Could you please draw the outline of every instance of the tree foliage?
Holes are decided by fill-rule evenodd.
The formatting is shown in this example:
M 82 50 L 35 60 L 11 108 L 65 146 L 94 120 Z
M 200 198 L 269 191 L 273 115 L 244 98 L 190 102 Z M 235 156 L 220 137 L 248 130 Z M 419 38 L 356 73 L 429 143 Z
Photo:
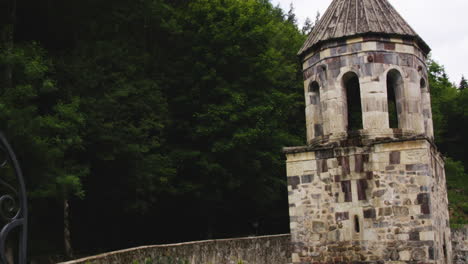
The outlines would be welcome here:
M 449 191 L 449 198 L 452 221 L 453 224 L 466 224 L 468 221 L 468 213 L 466 201 L 468 183 L 468 175 L 465 168 L 468 168 L 468 158 L 465 153 L 465 150 L 468 146 L 468 140 L 465 135 L 468 133 L 468 90 L 464 89 L 458 89 L 450 82 L 443 66 L 433 60 L 429 60 L 429 79 L 431 92 L 433 116 L 435 131 L 436 143 L 444 155 L 449 157 L 446 161 L 446 170 L 447 184 Z
M 163 0 L 113 1 L 72 1 L 65 5 L 63 1 L 51 0 L 46 5 L 33 1 L 19 2 L 17 30 L 14 41 L 19 44 L 15 73 L 18 85 L 0 100 L 3 111 L 0 118 L 20 154 L 28 175 L 36 175 L 27 185 L 32 187 L 32 208 L 41 208 L 44 199 L 71 198 L 71 236 L 78 253 L 128 247 L 144 244 L 219 237 L 288 232 L 288 215 L 282 146 L 303 144 L 304 128 L 302 75 L 296 53 L 305 37 L 297 28 L 293 9 L 287 14 L 266 0 L 222 0 L 168 1 Z M 32 227 L 35 237 L 42 232 L 59 233 L 61 228 L 37 219 Z M 42 243 L 33 243 L 34 254 L 60 248 L 60 239 L 50 236 L 47 250 Z M 36 218 L 58 211 L 60 207 L 50 207 L 36 213 Z M 5 55 L 4 60 L 14 59 Z

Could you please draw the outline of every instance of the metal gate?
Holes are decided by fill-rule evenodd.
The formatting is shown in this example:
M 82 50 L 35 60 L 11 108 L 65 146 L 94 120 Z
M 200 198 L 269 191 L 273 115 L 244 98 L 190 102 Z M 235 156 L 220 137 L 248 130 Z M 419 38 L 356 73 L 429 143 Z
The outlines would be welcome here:
M 0 132 L 0 224 L 0 263 L 5 264 L 14 264 L 7 261 L 7 247 L 15 248 L 16 256 L 13 256 L 19 264 L 26 264 L 27 252 L 27 222 L 28 212 L 25 185 L 21 169 L 17 159 L 10 145 L 3 134 Z M 11 241 L 18 242 L 17 250 L 15 244 L 11 245 Z M 10 244 L 7 244 L 9 240 Z

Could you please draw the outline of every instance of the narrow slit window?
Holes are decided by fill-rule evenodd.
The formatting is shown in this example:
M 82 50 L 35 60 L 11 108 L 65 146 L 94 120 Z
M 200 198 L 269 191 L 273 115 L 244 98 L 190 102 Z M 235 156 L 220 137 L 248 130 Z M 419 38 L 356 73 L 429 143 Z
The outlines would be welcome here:
M 344 92 L 346 96 L 347 122 L 347 131 L 355 131 L 363 128 L 363 120 L 362 113 L 361 98 L 359 78 L 354 72 L 349 72 L 343 76 L 343 84 Z
M 388 108 L 389 124 L 390 128 L 400 128 L 400 124 L 399 119 L 401 112 L 401 98 L 403 91 L 403 80 L 400 73 L 396 70 L 391 70 L 387 76 L 387 96 Z
M 447 248 L 445 241 L 444 240 L 443 248 L 443 252 L 445 261 L 447 262 L 448 257 Z
M 359 217 L 356 215 L 355 214 L 354 221 L 355 231 L 356 233 L 360 233 L 361 230 L 360 229 Z

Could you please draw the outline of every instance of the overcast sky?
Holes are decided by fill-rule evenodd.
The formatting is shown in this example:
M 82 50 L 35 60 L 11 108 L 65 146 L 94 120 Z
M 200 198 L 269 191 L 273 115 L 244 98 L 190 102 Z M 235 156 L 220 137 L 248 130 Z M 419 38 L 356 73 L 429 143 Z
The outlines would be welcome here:
M 432 49 L 432 58 L 444 66 L 452 82 L 459 83 L 462 75 L 468 78 L 468 0 L 389 0 L 391 3 L 403 17 L 413 28 L 428 44 Z M 333 0 L 271 0 L 275 5 L 279 4 L 284 10 L 288 11 L 291 3 L 293 3 L 299 24 L 302 25 L 307 16 L 314 22 L 317 11 L 323 14 Z

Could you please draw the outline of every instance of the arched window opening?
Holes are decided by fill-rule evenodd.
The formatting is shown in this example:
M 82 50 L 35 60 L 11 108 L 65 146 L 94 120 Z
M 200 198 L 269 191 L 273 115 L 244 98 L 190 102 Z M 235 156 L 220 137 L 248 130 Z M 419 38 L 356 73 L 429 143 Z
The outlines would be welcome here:
M 359 217 L 356 215 L 355 214 L 354 221 L 355 231 L 356 233 L 360 233 L 360 228 Z
M 344 90 L 346 97 L 347 121 L 347 131 L 353 131 L 363 129 L 363 122 L 362 113 L 361 98 L 359 78 L 354 72 L 349 72 L 343 76 L 343 84 Z
M 309 87 L 310 98 L 310 102 L 313 106 L 314 105 L 320 104 L 320 88 L 318 83 L 314 81 L 314 83 L 313 81 Z
M 310 84 L 309 88 L 309 92 L 310 104 L 312 105 L 314 128 L 314 137 L 323 136 L 323 135 L 322 113 L 321 108 L 320 89 L 319 84 L 315 81 Z
M 399 117 L 401 113 L 401 108 L 400 110 L 399 104 L 401 104 L 401 98 L 403 90 L 403 80 L 401 74 L 396 70 L 391 70 L 387 75 L 387 96 L 388 108 L 389 122 L 390 128 L 400 128 Z
M 424 78 L 421 78 L 420 83 L 420 88 L 422 89 L 426 88 L 426 82 Z

